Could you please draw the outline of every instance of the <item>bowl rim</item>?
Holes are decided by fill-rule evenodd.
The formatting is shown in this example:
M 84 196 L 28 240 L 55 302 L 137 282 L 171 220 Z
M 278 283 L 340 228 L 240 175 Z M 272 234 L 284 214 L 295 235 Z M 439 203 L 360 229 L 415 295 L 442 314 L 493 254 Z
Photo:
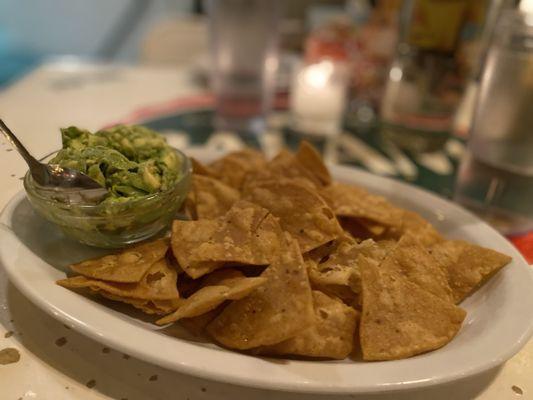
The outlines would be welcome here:
M 181 175 L 172 187 L 164 191 L 157 192 L 143 196 L 133 198 L 114 204 L 104 204 L 101 202 L 96 204 L 84 203 L 63 203 L 40 194 L 37 190 L 33 189 L 30 185 L 34 185 L 29 168 L 25 173 L 23 181 L 24 190 L 29 197 L 33 197 L 39 200 L 55 206 L 59 206 L 65 210 L 75 209 L 80 210 L 89 210 L 94 211 L 100 209 L 107 209 L 115 207 L 127 207 L 148 201 L 164 198 L 171 195 L 181 183 L 190 178 L 192 174 L 192 163 L 189 157 L 182 151 L 174 147 L 170 146 L 180 157 L 182 162 L 180 168 Z M 60 151 L 61 149 L 50 152 L 38 160 L 44 162 L 48 158 Z

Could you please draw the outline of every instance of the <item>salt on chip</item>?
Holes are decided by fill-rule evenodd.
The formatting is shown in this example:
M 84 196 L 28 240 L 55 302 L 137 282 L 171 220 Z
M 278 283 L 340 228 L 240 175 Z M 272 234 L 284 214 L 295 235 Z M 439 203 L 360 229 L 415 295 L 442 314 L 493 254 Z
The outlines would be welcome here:
M 431 247 L 431 254 L 447 273 L 448 282 L 452 290 L 454 303 L 459 303 L 462 301 L 512 260 L 512 258 L 499 252 L 459 240 L 442 241 L 436 244 Z
M 228 263 L 236 263 L 248 265 L 268 265 L 274 258 L 279 248 L 280 228 L 276 219 L 265 209 L 257 205 L 244 201 L 239 201 L 233 205 L 226 215 L 214 220 L 182 221 L 173 221 L 171 244 L 173 252 L 181 267 L 189 276 L 195 279 L 223 266 Z
M 204 282 L 204 286 L 182 302 L 177 310 L 173 313 L 155 322 L 162 325 L 177 321 L 183 318 L 192 318 L 206 313 L 214 309 L 227 300 L 238 300 L 247 296 L 266 282 L 266 279 L 261 277 L 247 277 L 238 271 L 234 270 L 230 271 L 220 270 L 212 273 Z
M 270 346 L 266 346 L 259 349 L 259 353 L 273 355 L 298 355 L 312 357 L 340 359 L 344 359 L 353 351 L 354 335 L 357 319 L 357 313 L 354 309 L 335 299 L 319 291 L 313 291 L 314 322 L 312 326 L 302 331 L 295 336 L 283 342 Z
M 182 299 L 177 298 L 170 300 L 150 300 L 131 298 L 123 297 L 114 295 L 106 292 L 102 290 L 98 290 L 96 293 L 107 299 L 128 304 L 150 315 L 154 314 L 159 315 L 165 315 L 177 309 L 182 300 Z
M 279 218 L 281 227 L 297 240 L 301 250 L 304 253 L 309 251 L 337 238 L 341 234 L 342 230 L 332 211 L 322 199 L 316 193 L 301 185 L 291 181 L 281 180 L 279 181 L 265 181 L 251 187 L 243 194 L 244 198 L 269 210 L 275 217 Z
M 209 170 L 215 174 L 215 177 L 219 179 L 228 185 L 239 190 L 247 174 L 263 169 L 267 163 L 263 154 L 257 150 L 249 149 L 245 149 L 240 151 L 232 152 L 216 161 L 209 166 Z
M 453 302 L 452 293 L 444 270 L 421 244 L 416 237 L 406 233 L 400 240 L 383 261 L 380 265 L 380 270 L 388 274 L 393 275 L 393 274 L 405 277 L 406 279 L 445 301 Z
M 103 280 L 111 282 L 130 283 L 139 282 L 152 265 L 155 262 L 163 257 L 169 248 L 169 240 L 164 238 L 134 246 L 126 249 L 118 254 L 114 254 L 95 259 L 92 259 L 68 266 L 74 271 L 89 278 Z
M 466 315 L 465 311 L 451 303 L 437 297 L 401 276 L 382 271 L 376 262 L 361 256 L 360 267 L 362 279 L 362 313 L 360 325 L 360 341 L 364 360 L 391 360 L 405 358 L 440 348 L 452 340 L 459 330 Z
M 175 269 L 168 265 L 166 258 L 162 258 L 151 265 L 149 269 L 142 278 L 140 282 L 136 283 L 109 282 L 86 277 L 81 275 L 56 281 L 61 286 L 72 289 L 79 288 L 89 288 L 94 291 L 103 291 L 112 295 L 127 298 L 147 300 L 170 300 L 179 298 L 179 294 L 176 287 L 177 277 L 177 273 Z
M 276 253 L 276 259 L 260 276 L 267 279 L 265 284 L 243 299 L 233 302 L 227 306 L 221 314 L 208 325 L 207 331 L 216 341 L 229 348 L 240 349 L 248 349 L 260 346 L 275 344 L 290 338 L 312 325 L 314 318 L 311 290 L 298 243 L 288 235 L 285 236 L 281 250 Z
M 213 219 L 224 215 L 240 197 L 240 193 L 235 189 L 214 178 L 200 175 L 194 175 L 192 182 L 192 190 L 194 194 L 195 208 L 197 219 Z
M 326 202 L 337 216 L 361 219 L 365 219 L 384 226 L 400 226 L 403 210 L 391 204 L 384 197 L 372 194 L 360 187 L 341 183 L 334 183 L 320 190 L 320 195 L 324 198 Z

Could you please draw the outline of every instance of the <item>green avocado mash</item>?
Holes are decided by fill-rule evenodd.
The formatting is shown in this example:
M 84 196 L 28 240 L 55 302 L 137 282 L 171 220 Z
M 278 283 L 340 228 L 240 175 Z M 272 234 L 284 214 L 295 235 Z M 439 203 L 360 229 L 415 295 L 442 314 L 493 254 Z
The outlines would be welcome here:
M 78 170 L 86 174 L 98 182 L 109 190 L 109 195 L 102 201 L 109 203 L 122 202 L 129 199 L 167 190 L 173 187 L 179 177 L 180 161 L 176 153 L 166 142 L 165 138 L 156 132 L 142 126 L 130 126 L 120 125 L 94 133 L 75 127 L 61 128 L 63 148 L 49 163 Z

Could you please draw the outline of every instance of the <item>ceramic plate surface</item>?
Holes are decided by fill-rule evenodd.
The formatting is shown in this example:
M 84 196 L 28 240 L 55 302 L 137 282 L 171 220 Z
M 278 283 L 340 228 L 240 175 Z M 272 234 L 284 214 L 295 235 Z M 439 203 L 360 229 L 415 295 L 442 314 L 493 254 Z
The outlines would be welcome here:
M 388 198 L 396 204 L 420 213 L 448 238 L 463 239 L 503 252 L 513 257 L 513 262 L 461 305 L 469 312 L 462 328 L 454 340 L 439 350 L 404 360 L 383 362 L 341 361 L 305 361 L 258 358 L 222 349 L 212 344 L 194 341 L 178 328 L 162 329 L 142 319 L 141 315 L 121 312 L 126 309 L 111 304 L 88 299 L 56 285 L 55 280 L 65 277 L 66 265 L 104 252 L 72 242 L 64 238 L 57 228 L 36 215 L 22 192 L 12 199 L 0 215 L 0 261 L 13 284 L 34 303 L 48 313 L 77 330 L 106 345 L 128 354 L 164 367 L 192 375 L 231 383 L 277 390 L 304 392 L 343 393 L 383 392 L 435 385 L 475 375 L 501 364 L 520 350 L 532 333 L 533 307 L 533 282 L 531 269 L 512 245 L 492 228 L 455 204 L 424 191 L 396 181 L 375 176 L 350 167 L 330 167 L 335 180 L 361 185 Z M 219 154 L 200 149 L 188 153 L 204 161 L 214 160 Z

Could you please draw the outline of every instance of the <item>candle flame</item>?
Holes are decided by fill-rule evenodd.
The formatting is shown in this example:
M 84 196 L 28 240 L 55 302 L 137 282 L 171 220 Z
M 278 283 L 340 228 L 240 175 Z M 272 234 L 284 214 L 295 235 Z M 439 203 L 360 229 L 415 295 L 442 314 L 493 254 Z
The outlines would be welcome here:
M 310 65 L 303 70 L 300 77 L 304 84 L 316 88 L 322 88 L 326 86 L 330 80 L 332 75 L 334 71 L 334 64 L 330 61 L 322 61 L 322 62 L 315 64 Z

